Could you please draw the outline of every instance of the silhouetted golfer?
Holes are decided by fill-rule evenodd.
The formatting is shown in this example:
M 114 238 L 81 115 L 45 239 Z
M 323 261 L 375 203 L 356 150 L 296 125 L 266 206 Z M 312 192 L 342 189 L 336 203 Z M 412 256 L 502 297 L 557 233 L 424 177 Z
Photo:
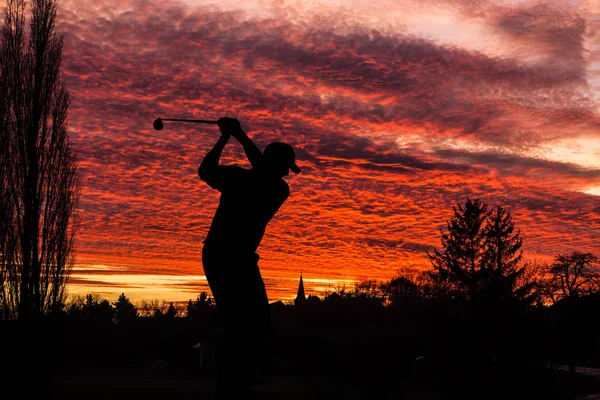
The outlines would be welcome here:
M 289 170 L 299 173 L 293 148 L 287 144 L 279 142 L 270 143 L 262 153 L 242 129 L 238 120 L 231 118 L 220 118 L 218 124 L 221 131 L 221 137 L 205 157 L 198 170 L 200 178 L 221 193 L 220 202 L 204 244 L 202 258 L 204 271 L 213 294 L 224 329 L 224 335 L 221 348 L 217 355 L 217 393 L 226 394 L 242 391 L 256 381 L 256 366 L 265 352 L 270 328 L 270 312 L 265 286 L 258 267 L 259 256 L 256 251 L 263 237 L 267 225 L 289 195 L 289 187 L 282 178 L 289 174 Z M 219 165 L 221 154 L 231 135 L 240 142 L 253 169 L 248 170 L 237 166 Z

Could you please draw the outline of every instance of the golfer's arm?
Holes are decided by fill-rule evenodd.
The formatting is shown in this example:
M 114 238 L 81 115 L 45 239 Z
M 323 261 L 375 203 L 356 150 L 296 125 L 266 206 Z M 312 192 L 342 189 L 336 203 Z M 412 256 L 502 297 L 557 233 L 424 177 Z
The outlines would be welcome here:
M 218 167 L 220 158 L 223 150 L 229 139 L 231 135 L 221 135 L 219 139 L 212 149 L 207 153 L 198 170 L 198 174 L 201 179 L 205 181 L 209 178 L 211 171 L 213 171 Z
M 262 153 L 254 143 L 247 135 L 246 133 L 242 131 L 237 138 L 242 146 L 249 161 L 253 167 L 257 167 L 260 163 L 262 158 Z

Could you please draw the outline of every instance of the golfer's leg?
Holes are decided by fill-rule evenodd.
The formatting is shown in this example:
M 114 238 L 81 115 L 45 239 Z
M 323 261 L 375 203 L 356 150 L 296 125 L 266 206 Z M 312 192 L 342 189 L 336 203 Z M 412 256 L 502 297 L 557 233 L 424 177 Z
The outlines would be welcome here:
M 249 346 L 250 352 L 248 355 L 254 368 L 260 367 L 266 359 L 268 359 L 271 334 L 270 310 L 265 285 L 261 275 L 257 264 L 254 264 L 251 270 L 252 274 L 249 280 L 251 283 L 250 287 L 249 302 L 251 309 L 248 314 L 252 316 L 253 321 L 251 335 L 251 345 Z
M 222 392 L 226 390 L 230 385 L 232 373 L 231 367 L 234 362 L 234 352 L 228 332 L 232 324 L 233 314 L 235 311 L 235 294 L 234 290 L 229 283 L 230 279 L 226 272 L 230 267 L 222 253 L 205 250 L 203 252 L 203 263 L 204 271 L 216 304 L 221 333 L 218 337 L 216 347 L 217 391 Z
M 217 383 L 228 391 L 241 389 L 246 386 L 247 366 L 247 338 L 249 329 L 246 304 L 248 297 L 248 277 L 243 266 L 237 266 L 230 268 L 226 284 L 222 291 L 221 302 L 223 311 L 222 316 L 224 331 L 224 338 L 222 347 L 221 368 L 220 378 Z

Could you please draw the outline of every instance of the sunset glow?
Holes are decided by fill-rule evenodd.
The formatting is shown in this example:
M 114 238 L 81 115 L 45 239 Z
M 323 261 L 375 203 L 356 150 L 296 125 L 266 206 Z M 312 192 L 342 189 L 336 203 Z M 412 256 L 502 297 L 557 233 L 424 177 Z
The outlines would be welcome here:
M 453 205 L 469 197 L 509 208 L 524 238 L 524 259 L 551 260 L 556 254 L 575 250 L 600 255 L 600 7 L 595 0 L 532 1 L 384 0 L 238 1 L 60 0 L 57 31 L 64 34 L 62 73 L 71 95 L 69 127 L 80 164 L 82 226 L 78 235 L 76 266 L 69 282 L 69 294 L 96 292 L 113 301 L 122 291 L 134 301 L 157 298 L 183 302 L 208 289 L 201 262 L 202 244 L 220 195 L 198 179 L 197 167 L 219 136 L 218 127 L 166 122 L 164 130 L 154 131 L 151 124 L 156 117 L 216 119 L 223 116 L 236 117 L 262 150 L 272 140 L 286 141 L 294 146 L 302 173 L 286 178 L 292 193 L 270 224 L 259 250 L 261 268 L 270 301 L 294 298 L 301 270 L 308 295 L 351 284 L 360 277 L 387 280 L 401 268 L 429 268 L 427 253 L 440 244 L 440 231 L 450 216 Z M 240 145 L 231 140 L 221 161 L 249 167 Z

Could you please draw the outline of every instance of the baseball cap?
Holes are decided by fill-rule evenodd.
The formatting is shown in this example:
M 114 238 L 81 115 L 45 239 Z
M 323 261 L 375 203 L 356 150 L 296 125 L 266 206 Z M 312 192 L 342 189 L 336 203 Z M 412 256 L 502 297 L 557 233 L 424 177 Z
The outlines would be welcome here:
M 295 162 L 295 153 L 293 149 L 289 144 L 281 142 L 272 142 L 266 146 L 263 154 L 265 158 L 269 159 L 286 166 L 290 168 L 294 173 L 300 173 L 300 169 Z

